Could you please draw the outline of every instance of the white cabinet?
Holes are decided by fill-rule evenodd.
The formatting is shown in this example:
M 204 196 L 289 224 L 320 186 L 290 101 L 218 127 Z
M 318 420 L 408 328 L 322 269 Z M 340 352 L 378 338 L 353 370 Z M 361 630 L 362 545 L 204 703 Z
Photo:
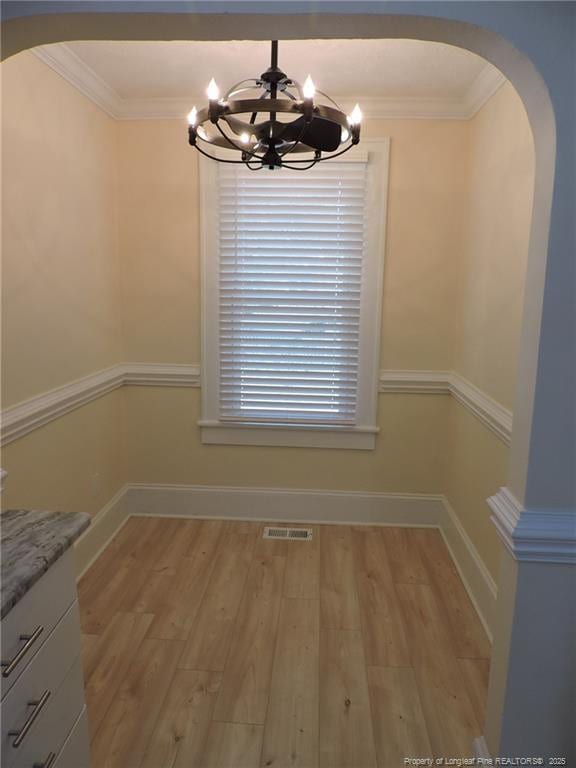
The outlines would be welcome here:
M 1 763 L 6 768 L 89 768 L 89 746 L 84 703 L 79 614 L 74 580 L 73 551 L 69 548 L 2 620 L 2 726 Z

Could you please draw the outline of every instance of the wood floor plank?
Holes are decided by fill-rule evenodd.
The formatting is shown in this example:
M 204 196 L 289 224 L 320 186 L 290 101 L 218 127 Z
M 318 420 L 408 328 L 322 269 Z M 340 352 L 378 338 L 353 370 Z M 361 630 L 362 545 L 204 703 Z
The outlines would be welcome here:
M 165 593 L 163 603 L 158 609 L 148 632 L 148 636 L 158 639 L 171 640 L 187 640 L 196 621 L 196 616 L 214 567 L 214 558 L 206 552 L 199 552 L 192 557 L 182 558 L 179 567 L 175 576 L 171 577 L 169 591 Z
M 79 592 L 83 630 L 83 660 L 93 744 L 92 768 L 354 768 L 394 768 L 409 751 L 459 757 L 469 754 L 473 738 L 482 732 L 490 661 L 476 654 L 488 654 L 458 575 L 437 530 L 315 525 L 313 542 L 279 542 L 283 547 L 256 545 L 262 523 L 242 521 L 209 521 L 138 517 L 128 522 L 80 581 Z M 154 624 L 159 636 L 189 638 L 185 641 L 150 638 Z
M 284 596 L 288 598 L 318 599 L 320 595 L 320 531 L 319 526 L 290 524 L 292 527 L 307 528 L 312 528 L 312 541 L 295 541 L 289 542 L 286 558 L 286 568 L 284 580 Z
M 266 715 L 282 590 L 282 581 L 286 558 L 275 556 L 262 556 L 253 559 L 248 575 L 246 585 L 234 627 L 230 652 L 224 671 L 221 690 L 217 702 L 214 719 L 223 722 L 263 724 Z
M 177 569 L 181 558 L 187 555 L 193 547 L 203 524 L 200 520 L 188 519 L 164 518 L 162 529 L 147 564 L 150 570 L 162 572 Z
M 218 548 L 227 525 L 226 521 L 222 520 L 195 520 L 189 522 L 193 523 L 192 535 L 188 534 L 185 541 L 187 548 L 185 552 L 185 556 L 190 557 L 198 553 L 206 554 L 213 557 Z
M 85 698 L 88 710 L 91 738 L 94 738 L 109 708 L 138 649 L 144 638 L 153 618 L 151 614 L 116 613 L 104 633 L 97 638 L 97 642 L 93 644 L 88 655 L 84 659 Z
M 259 523 L 254 553 L 255 557 L 275 555 L 275 556 L 286 557 L 288 553 L 290 542 L 284 540 L 270 539 L 263 539 L 264 527 L 271 525 L 268 523 Z M 279 521 L 272 524 L 280 527 L 288 527 L 287 523 Z
M 396 583 L 419 583 L 424 584 L 429 583 L 429 575 L 421 559 L 416 532 L 422 529 L 382 526 L 381 535 L 384 540 L 393 578 Z
M 321 553 L 320 592 L 321 628 L 360 630 L 360 614 L 355 583 L 354 562 L 350 527 L 344 526 L 322 526 L 321 531 Z
M 223 671 L 229 652 L 233 626 L 243 594 L 254 547 L 256 531 L 255 527 L 249 534 L 237 533 L 237 526 L 227 526 L 225 535 L 216 557 L 213 570 L 196 617 L 194 631 L 190 634 L 180 661 L 180 667 L 188 669 L 200 669 L 216 671 Z
M 162 707 L 161 712 L 144 754 L 141 768 L 189 768 L 196 765 L 208 732 L 221 680 L 221 673 L 202 671 L 176 670 Z
M 263 726 L 247 724 L 212 722 L 203 750 L 193 768 L 259 768 L 259 764 L 263 733 Z M 190 763 L 185 767 L 190 768 Z
M 398 584 L 397 589 L 405 617 L 414 668 L 430 741 L 435 757 L 470 757 L 473 739 L 481 734 L 467 690 L 454 651 L 450 635 L 445 625 L 444 615 L 435 597 L 432 587 L 418 584 Z
M 363 640 L 367 666 L 406 667 L 411 665 L 410 653 L 406 637 L 402 611 L 393 581 L 384 543 L 379 531 L 375 532 L 356 529 L 352 534 L 356 580 L 360 609 Z
M 485 659 L 459 659 L 459 664 L 474 711 L 477 721 L 480 726 L 484 726 L 485 721 L 490 669 L 490 661 Z
M 417 686 L 413 670 L 409 668 L 398 668 L 368 667 L 368 683 L 370 694 L 378 768 L 397 768 L 404 765 L 404 758 L 408 756 L 431 757 L 432 751 L 426 728 Z
M 130 612 L 147 577 L 147 571 L 133 563 L 130 559 L 124 558 L 123 560 L 110 566 L 107 575 L 102 575 L 99 586 L 99 591 L 90 598 L 84 594 L 80 599 L 80 615 L 82 634 L 103 634 L 116 612 Z
M 318 713 L 319 698 L 318 683 L 319 645 L 319 604 L 317 600 L 303 599 L 283 599 L 278 628 L 278 633 L 265 729 L 261 765 L 277 768 L 317 768 L 319 736 Z
M 450 629 L 457 656 L 461 658 L 490 658 L 491 648 L 490 643 L 472 603 L 461 580 L 453 561 L 439 531 L 432 529 L 417 529 L 415 535 L 421 558 L 429 575 L 429 583 L 435 588 L 435 595 L 439 597 Z
M 153 537 L 157 528 L 157 522 L 151 518 L 146 518 L 142 523 L 140 518 L 130 518 L 128 520 L 78 582 L 77 590 L 81 609 L 85 606 L 89 605 L 98 597 L 109 580 L 111 573 L 115 571 L 120 563 L 130 564 L 136 562 L 136 554 L 139 547 Z
M 92 764 L 94 768 L 140 768 L 142 760 L 163 704 L 175 670 L 179 655 L 183 646 L 181 642 L 150 639 L 144 639 L 141 644 L 127 672 L 123 682 L 107 714 L 92 743 Z
M 348 768 L 355 766 L 366 768 L 376 768 L 376 759 L 364 655 L 361 634 L 357 631 L 320 629 L 320 768 Z
M 161 612 L 167 595 L 173 590 L 175 578 L 177 571 L 173 568 L 157 571 L 152 571 L 148 572 L 139 592 L 135 596 L 133 604 L 130 607 L 130 611 L 134 613 L 147 613 L 156 614 Z

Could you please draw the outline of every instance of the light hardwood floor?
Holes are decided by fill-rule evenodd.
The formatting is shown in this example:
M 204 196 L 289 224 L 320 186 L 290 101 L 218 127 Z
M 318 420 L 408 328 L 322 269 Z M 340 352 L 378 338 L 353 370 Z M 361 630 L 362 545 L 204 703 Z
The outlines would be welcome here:
M 472 739 L 481 734 L 489 670 L 489 644 L 438 530 L 348 526 L 313 526 L 312 542 L 263 540 L 261 523 L 132 517 L 79 583 L 86 693 L 94 768 L 401 768 L 405 757 L 471 756 Z

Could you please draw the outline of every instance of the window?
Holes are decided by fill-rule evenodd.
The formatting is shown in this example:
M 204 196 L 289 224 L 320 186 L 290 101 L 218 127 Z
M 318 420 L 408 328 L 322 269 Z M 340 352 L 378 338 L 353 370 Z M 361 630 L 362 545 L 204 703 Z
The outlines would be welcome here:
M 243 166 L 201 160 L 203 280 L 203 405 L 202 436 L 203 442 L 264 445 L 293 445 L 352 448 L 374 448 L 376 416 L 388 142 L 364 142 L 341 159 L 319 164 L 307 171 L 251 171 Z

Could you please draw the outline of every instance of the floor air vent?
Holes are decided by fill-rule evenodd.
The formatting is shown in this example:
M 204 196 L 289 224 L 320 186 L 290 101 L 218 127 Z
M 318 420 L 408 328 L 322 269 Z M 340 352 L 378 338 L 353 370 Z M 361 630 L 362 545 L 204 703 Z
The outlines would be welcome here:
M 263 539 L 297 540 L 308 541 L 312 539 L 312 529 L 281 527 L 270 527 L 266 526 L 264 529 Z

